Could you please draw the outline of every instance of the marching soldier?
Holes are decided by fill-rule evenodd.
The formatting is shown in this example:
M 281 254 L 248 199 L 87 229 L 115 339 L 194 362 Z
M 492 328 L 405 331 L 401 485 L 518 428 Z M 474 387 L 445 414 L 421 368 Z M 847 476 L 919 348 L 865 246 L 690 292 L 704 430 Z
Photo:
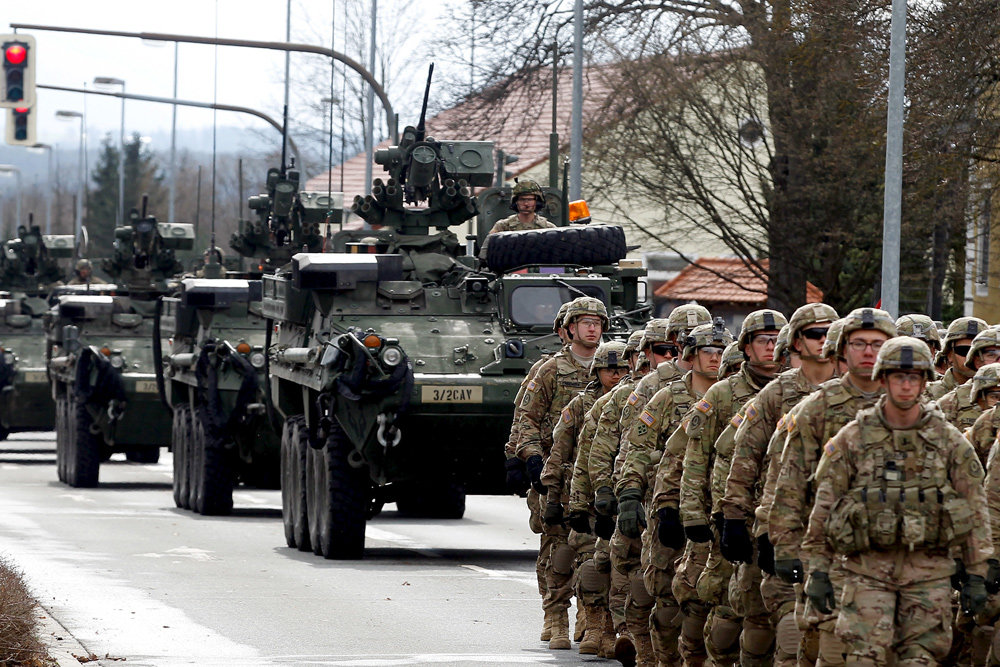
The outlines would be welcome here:
M 937 404 L 944 414 L 946 420 L 961 431 L 971 428 L 977 419 L 987 407 L 985 397 L 973 397 L 973 382 L 965 382 L 937 399 Z M 1000 330 L 988 327 L 975 336 L 965 357 L 965 368 L 974 372 L 988 364 L 994 363 L 1000 360 Z M 987 450 L 980 454 L 981 462 L 985 464 Z
M 949 367 L 940 379 L 929 383 L 927 387 L 928 394 L 932 399 L 937 400 L 950 391 L 970 379 L 973 373 L 965 364 L 967 354 L 973 340 L 977 335 L 988 327 L 987 322 L 975 317 L 963 317 L 955 319 L 948 327 L 943 344 L 943 349 L 939 354 L 947 363 Z

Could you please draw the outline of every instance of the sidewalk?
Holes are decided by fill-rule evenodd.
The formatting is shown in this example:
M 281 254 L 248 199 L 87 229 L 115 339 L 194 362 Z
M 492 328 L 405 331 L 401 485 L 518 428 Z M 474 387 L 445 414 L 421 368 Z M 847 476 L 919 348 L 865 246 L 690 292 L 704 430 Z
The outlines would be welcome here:
M 83 663 L 74 656 L 86 659 L 89 654 L 85 648 L 59 623 L 45 607 L 39 604 L 38 610 L 39 626 L 39 636 L 42 642 L 47 648 L 50 656 L 58 667 L 78 667 L 82 664 L 93 666 L 107 667 L 115 662 L 96 659 L 87 661 Z

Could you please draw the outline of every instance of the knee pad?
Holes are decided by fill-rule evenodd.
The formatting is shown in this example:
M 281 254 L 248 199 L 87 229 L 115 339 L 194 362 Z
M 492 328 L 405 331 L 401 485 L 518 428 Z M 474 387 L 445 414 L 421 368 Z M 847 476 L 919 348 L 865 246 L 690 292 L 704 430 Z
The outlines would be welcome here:
M 611 564 L 610 555 L 605 551 L 598 550 L 593 557 L 593 561 L 598 572 L 606 574 L 610 574 L 611 570 Z
M 647 590 L 642 576 L 639 571 L 633 571 L 629 576 L 630 594 L 633 606 L 641 608 L 648 608 L 652 607 L 654 600 Z
M 652 624 L 659 630 L 666 630 L 677 627 L 681 623 L 682 617 L 680 607 L 675 604 L 665 603 L 665 600 L 657 600 L 655 604 L 651 620 Z
M 741 652 L 741 662 L 744 667 L 750 667 L 750 662 L 754 665 L 770 663 L 769 655 L 772 651 L 775 636 L 771 628 L 753 624 L 746 624 L 743 628 L 740 640 Z M 748 660 L 742 658 L 750 658 Z
M 778 622 L 775 629 L 775 652 L 784 656 L 789 657 L 793 657 L 797 656 L 800 643 L 802 639 L 802 633 L 799 629 L 792 612 L 782 616 Z
M 712 650 L 710 654 L 714 653 L 719 656 L 733 652 L 737 647 L 737 642 L 742 628 L 740 624 L 734 620 L 716 616 L 712 618 L 708 633 L 706 637 L 706 648 L 711 644 Z
M 610 584 L 608 573 L 599 573 L 593 559 L 590 559 L 582 564 L 579 568 L 578 573 L 580 590 L 582 594 L 599 594 L 606 593 Z
M 560 544 L 552 550 L 550 558 L 550 568 L 555 574 L 568 575 L 572 573 L 573 564 L 575 560 L 576 553 L 574 549 L 566 544 Z
M 818 636 L 817 665 L 840 665 L 845 664 L 846 645 L 837 637 L 832 630 L 820 630 Z M 885 664 L 885 660 L 884 649 L 876 648 L 875 651 L 881 653 L 881 658 L 877 662 L 880 664 Z M 854 656 L 854 659 L 861 661 L 868 659 Z M 862 667 L 860 663 L 858 667 Z
M 681 636 L 690 642 L 699 644 L 703 642 L 704 638 L 704 629 L 707 618 L 707 609 L 701 603 L 689 603 L 682 606 L 682 610 L 683 616 L 681 624 Z
M 989 658 L 987 664 L 991 667 L 1000 666 L 1000 627 L 997 627 L 994 631 L 992 637 L 989 650 Z

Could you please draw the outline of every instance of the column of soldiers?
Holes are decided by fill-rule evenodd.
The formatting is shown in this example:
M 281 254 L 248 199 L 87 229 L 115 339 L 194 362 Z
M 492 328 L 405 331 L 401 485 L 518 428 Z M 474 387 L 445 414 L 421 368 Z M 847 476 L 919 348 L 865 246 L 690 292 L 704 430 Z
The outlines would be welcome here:
M 574 593 L 579 601 L 575 635 L 580 652 L 640 665 L 861 666 L 949 664 L 1000 667 L 1000 564 L 992 541 L 1000 538 L 1000 330 L 972 316 L 954 320 L 943 335 L 926 315 L 904 315 L 894 322 L 886 311 L 860 307 L 842 318 L 827 304 L 807 304 L 786 318 L 769 308 L 749 314 L 735 338 L 701 306 L 681 305 L 665 319 L 653 319 L 626 344 L 599 343 L 608 316 L 598 300 L 571 301 L 560 319 L 569 346 L 526 379 L 508 449 L 508 472 L 524 467 L 520 485 L 532 485 L 532 527 L 542 534 L 538 570 L 545 614 L 542 637 L 555 649 L 570 649 L 567 608 Z M 581 348 L 592 351 L 588 369 Z

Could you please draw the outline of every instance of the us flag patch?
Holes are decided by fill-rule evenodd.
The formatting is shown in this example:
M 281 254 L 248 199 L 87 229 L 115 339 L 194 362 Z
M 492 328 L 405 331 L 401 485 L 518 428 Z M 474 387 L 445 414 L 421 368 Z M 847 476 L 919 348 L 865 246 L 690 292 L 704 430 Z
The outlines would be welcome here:
M 735 428 L 739 428 L 745 419 L 738 413 L 732 417 L 730 424 Z
M 572 421 L 572 417 L 568 408 L 564 408 L 561 413 L 562 419 L 565 423 L 570 424 Z
M 757 410 L 753 404 L 747 405 L 746 414 L 746 419 L 752 421 L 758 414 Z
M 529 391 L 534 391 L 536 387 L 535 381 L 531 380 L 528 384 L 526 389 Z
M 648 426 L 652 426 L 655 420 L 652 414 L 644 410 L 639 417 L 639 420 Z
M 824 450 L 826 454 L 831 455 L 836 454 L 836 448 L 832 441 L 828 441 L 824 446 Z
M 695 405 L 695 409 L 704 413 L 708 413 L 712 408 L 712 404 L 706 400 L 702 399 Z
M 639 399 L 638 395 L 633 391 L 634 392 L 631 392 L 627 400 L 629 404 L 634 406 L 637 402 Z

